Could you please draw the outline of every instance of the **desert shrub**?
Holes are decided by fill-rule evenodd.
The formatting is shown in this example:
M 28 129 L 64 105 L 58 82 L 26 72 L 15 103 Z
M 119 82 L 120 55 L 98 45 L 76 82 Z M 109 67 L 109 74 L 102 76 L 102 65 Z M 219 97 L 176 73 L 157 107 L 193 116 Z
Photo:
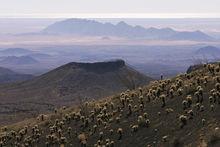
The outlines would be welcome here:
M 220 91 L 220 83 L 216 83 L 215 88 L 218 90 L 216 91 Z
M 181 122 L 181 128 L 183 128 L 187 123 L 187 117 L 185 115 L 181 115 L 179 118 L 179 119 Z
M 157 112 L 158 116 L 161 116 L 161 112 Z
M 149 114 L 145 112 L 143 115 L 144 118 L 146 119 L 148 115 Z
M 149 92 L 146 97 L 147 97 L 148 102 L 152 101 L 151 100 L 151 94 Z
M 116 123 L 120 123 L 120 117 L 116 117 L 116 119 L 115 117 Z
M 214 105 L 210 105 L 211 111 L 214 111 Z
M 94 125 L 93 128 L 93 133 L 95 133 L 97 129 L 97 125 Z
M 164 94 L 160 96 L 160 98 L 162 102 L 162 107 L 165 107 L 166 105 L 165 99 L 165 95 Z
M 114 143 L 115 145 L 114 141 L 111 141 L 110 143 L 110 147 L 114 147 Z
M 206 121 L 203 117 L 202 122 L 203 127 L 204 126 L 206 122 Z
M 192 119 L 194 115 L 194 114 L 193 110 L 190 110 L 188 111 L 189 119 Z
M 62 136 L 60 139 L 60 143 L 63 144 L 65 144 L 67 141 L 66 137 Z
M 140 86 L 138 89 L 140 93 L 141 96 L 143 94 L 143 90 Z
M 201 104 L 200 103 L 196 103 L 196 109 L 199 110 L 200 110 Z
M 8 129 L 8 128 L 9 127 L 5 126 L 1 129 L 6 132 Z
M 183 93 L 183 89 L 181 88 L 180 87 L 177 91 L 177 92 L 180 97 Z
M 130 128 L 132 128 L 132 132 L 137 132 L 138 130 L 138 125 L 134 125 Z
M 68 127 L 67 132 L 70 137 L 72 129 L 71 127 Z
M 168 136 L 163 136 L 162 139 L 163 142 L 167 142 L 168 138 Z
M 169 92 L 169 93 L 172 99 L 174 96 L 174 90 L 172 88 Z
M 183 110 L 187 109 L 187 101 L 185 100 L 182 101 L 183 109 Z
M 143 111 L 144 107 L 143 104 L 140 104 L 139 106 L 139 110 L 142 111 Z
M 213 96 L 209 96 L 209 101 L 211 105 L 213 102 Z
M 201 105 L 200 108 L 200 112 L 203 112 L 205 109 L 204 105 Z
M 132 114 L 132 105 L 130 103 L 128 106 L 129 112 L 128 113 L 129 115 Z
M 145 120 L 142 116 L 138 116 L 138 120 L 137 121 L 139 126 L 144 126 L 145 124 Z
M 174 110 L 172 108 L 168 108 L 165 110 L 167 114 L 172 113 Z
M 192 103 L 192 96 L 190 95 L 189 94 L 186 98 L 188 106 L 189 107 L 191 107 Z
M 123 129 L 122 128 L 118 128 L 117 132 L 119 136 L 118 139 L 119 140 L 123 139 L 122 138 Z
M 215 72 L 219 72 L 220 70 L 219 66 L 218 68 L 217 66 L 215 69 Z
M 208 146 L 214 146 L 220 142 L 220 132 L 219 134 L 220 131 L 218 127 L 216 127 L 212 134 L 211 134 L 209 139 L 208 142 Z
M 144 122 L 146 123 L 146 127 L 149 127 L 150 125 L 150 120 L 148 119 Z
M 220 83 L 220 76 L 217 76 L 216 79 L 217 82 Z
M 110 134 L 111 135 L 112 135 L 114 131 L 115 130 L 111 129 L 109 130 Z
M 103 140 L 103 134 L 105 133 L 101 132 L 99 134 L 99 140 Z
M 196 103 L 199 103 L 200 101 L 200 96 L 198 91 L 197 90 L 194 94 L 195 97 L 197 98 Z

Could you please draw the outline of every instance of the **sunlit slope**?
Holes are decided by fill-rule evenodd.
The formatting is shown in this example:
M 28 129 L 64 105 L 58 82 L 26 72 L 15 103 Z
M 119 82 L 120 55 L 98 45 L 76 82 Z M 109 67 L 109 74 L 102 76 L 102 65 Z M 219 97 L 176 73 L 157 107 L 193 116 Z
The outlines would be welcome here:
M 220 81 L 219 64 L 208 64 L 196 69 L 187 74 L 180 75 L 172 79 L 152 82 L 150 85 L 142 87 L 133 91 L 126 91 L 114 96 L 97 101 L 92 101 L 83 103 L 77 107 L 63 108 L 55 111 L 51 114 L 45 115 L 41 115 L 37 118 L 35 118 L 6 127 L 2 128 L 2 145 L 7 146 L 16 146 L 16 144 L 30 146 L 72 146 L 76 147 L 85 146 L 118 146 L 122 147 L 127 146 L 133 147 L 154 146 L 165 146 L 169 147 L 188 146 L 214 146 L 216 147 L 220 145 L 220 133 L 219 129 L 220 113 L 219 109 L 220 103 Z

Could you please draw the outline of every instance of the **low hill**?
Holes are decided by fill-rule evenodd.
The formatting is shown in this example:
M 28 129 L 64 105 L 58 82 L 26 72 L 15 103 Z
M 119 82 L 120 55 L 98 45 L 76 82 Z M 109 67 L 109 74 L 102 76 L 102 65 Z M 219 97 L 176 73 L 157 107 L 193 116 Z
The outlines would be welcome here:
M 6 68 L 0 67 L 0 83 L 8 83 L 12 82 L 23 81 L 33 78 L 33 76 L 28 74 L 23 74 L 17 73 L 11 70 Z
M 143 75 L 126 65 L 124 61 L 118 60 L 114 61 L 91 63 L 77 63 L 73 62 L 60 67 L 45 74 L 28 81 L 0 86 L 0 95 L 1 103 L 0 114 L 4 114 L 6 113 L 13 114 L 14 112 L 18 113 L 23 113 L 25 117 L 30 116 L 33 114 L 37 114 L 40 112 L 50 111 L 57 107 L 79 103 L 87 99 L 95 99 L 104 97 L 112 95 L 118 93 L 127 89 L 133 89 L 146 84 L 152 79 Z M 5 121 L 7 122 L 7 118 L 0 120 L 0 122 Z M 16 118 L 21 119 L 21 116 Z M 11 119 L 17 119 L 12 117 Z
M 146 146 L 151 147 L 181 147 L 185 146 L 212 147 L 220 147 L 220 67 L 220 63 L 215 64 L 206 64 L 197 68 L 186 74 L 179 75 L 175 78 L 155 81 L 148 85 L 135 90 L 128 90 L 114 96 L 96 101 L 88 101 L 80 105 L 67 108 L 67 106 L 55 111 L 51 114 L 42 114 L 37 117 L 5 127 L 2 127 L 1 138 L 4 138 L 1 145 L 10 146 L 15 146 L 18 142 L 20 145 L 33 146 L 71 146 L 78 147 L 93 146 L 97 147 L 101 146 L 114 147 L 142 147 Z
M 196 54 L 203 55 L 208 55 L 219 56 L 220 54 L 220 49 L 216 47 L 212 46 L 207 46 L 203 47 L 197 50 L 196 53 Z
M 170 39 L 175 40 L 185 40 L 200 41 L 209 41 L 213 40 L 213 38 L 206 34 L 200 31 L 196 31 L 192 32 L 179 32 L 171 36 Z
M 0 64 L 5 65 L 24 65 L 35 64 L 39 62 L 35 59 L 29 56 L 18 56 L 20 57 L 14 56 L 7 56 L 9 57 L 5 57 L 2 61 L 1 59 Z
M 92 20 L 80 19 L 68 19 L 66 20 L 57 22 L 45 28 L 41 33 L 45 34 L 68 35 L 92 36 L 113 36 L 129 38 L 134 38 L 155 39 L 164 39 L 183 40 L 208 41 L 213 40 L 213 38 L 204 33 L 200 31 L 190 32 L 184 32 L 176 31 L 170 28 L 164 28 L 160 29 L 156 28 L 145 28 L 141 26 L 132 26 L 122 21 L 114 25 L 115 24 L 107 23 L 101 23 L 97 21 Z

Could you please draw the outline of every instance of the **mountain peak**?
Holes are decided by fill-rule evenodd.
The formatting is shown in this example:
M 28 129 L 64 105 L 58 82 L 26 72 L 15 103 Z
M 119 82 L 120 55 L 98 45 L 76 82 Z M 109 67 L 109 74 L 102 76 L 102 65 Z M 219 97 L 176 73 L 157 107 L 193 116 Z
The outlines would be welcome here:
M 176 31 L 171 28 L 167 27 L 166 28 L 162 28 L 161 30 L 174 32 Z
M 125 61 L 119 59 L 119 60 L 106 61 L 102 62 L 95 62 L 91 63 L 87 62 L 88 63 L 76 62 L 72 62 L 66 65 L 68 67 L 75 68 L 79 68 L 83 69 L 87 71 L 98 73 L 103 73 L 117 70 L 125 66 Z
M 26 55 L 34 52 L 32 51 L 27 49 L 21 48 L 8 48 L 3 50 L 1 50 L 0 53 L 1 55 L 2 53 L 5 57 L 5 55 L 11 56 L 18 55 Z
M 117 26 L 128 26 L 128 24 L 123 21 L 121 21 L 117 23 Z

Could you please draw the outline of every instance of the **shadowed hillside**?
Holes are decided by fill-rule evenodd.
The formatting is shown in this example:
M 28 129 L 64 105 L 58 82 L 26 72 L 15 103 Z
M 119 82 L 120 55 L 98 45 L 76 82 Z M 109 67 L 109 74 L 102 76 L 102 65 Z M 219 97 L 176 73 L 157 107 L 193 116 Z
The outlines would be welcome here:
M 28 74 L 23 74 L 17 73 L 11 70 L 6 68 L 0 67 L 0 83 L 6 83 L 18 81 L 23 81 L 33 78 L 33 76 Z
M 7 115 L 10 119 L 14 120 L 23 118 L 21 116 L 25 117 L 35 115 L 41 112 L 45 112 L 53 110 L 57 107 L 79 103 L 80 103 L 88 99 L 95 99 L 112 95 L 118 93 L 127 89 L 133 89 L 146 84 L 152 79 L 139 73 L 133 69 L 125 65 L 125 62 L 121 60 L 116 61 L 103 62 L 93 63 L 70 63 L 60 67 L 45 74 L 28 81 L 17 83 L 4 85 L 0 86 L 0 92 L 1 106 L 0 111 L 3 116 Z M 5 118 L 1 118 L 0 122 L 7 122 L 11 120 Z M 16 114 L 16 116 L 12 115 Z
M 30 146 L 47 146 L 51 147 L 68 146 L 80 147 L 93 146 L 98 147 L 102 146 L 111 147 L 145 147 L 181 147 L 185 146 L 212 147 L 220 147 L 220 133 L 219 129 L 220 119 L 220 63 L 216 64 L 208 64 L 194 68 L 187 74 L 183 74 L 171 79 L 155 81 L 148 85 L 135 90 L 128 90 L 108 98 L 104 98 L 98 101 L 88 101 L 76 107 L 64 107 L 51 114 L 46 115 L 42 114 L 38 117 L 9 126 L 2 127 L 1 135 L 1 146 L 16 146 L 16 144 Z

